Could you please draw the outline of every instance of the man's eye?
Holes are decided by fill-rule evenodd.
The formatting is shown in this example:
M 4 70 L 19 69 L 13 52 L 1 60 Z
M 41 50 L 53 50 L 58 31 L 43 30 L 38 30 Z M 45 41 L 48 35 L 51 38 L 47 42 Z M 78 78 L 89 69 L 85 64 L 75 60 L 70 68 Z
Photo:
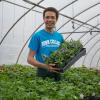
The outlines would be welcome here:
M 49 19 L 49 16 L 44 17 L 47 19 Z
M 49 19 L 55 19 L 55 17 L 53 16 L 47 16 L 44 18 Z
M 55 19 L 54 15 L 53 17 L 52 15 L 51 19 Z

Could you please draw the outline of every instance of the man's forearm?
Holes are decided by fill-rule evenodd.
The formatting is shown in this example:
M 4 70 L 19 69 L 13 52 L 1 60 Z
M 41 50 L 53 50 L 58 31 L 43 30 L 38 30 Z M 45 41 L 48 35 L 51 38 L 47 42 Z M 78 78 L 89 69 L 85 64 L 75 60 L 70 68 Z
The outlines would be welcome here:
M 26 61 L 28 61 L 28 63 L 36 67 L 41 68 L 48 69 L 49 65 L 42 63 L 39 62 L 33 58 L 30 58 Z

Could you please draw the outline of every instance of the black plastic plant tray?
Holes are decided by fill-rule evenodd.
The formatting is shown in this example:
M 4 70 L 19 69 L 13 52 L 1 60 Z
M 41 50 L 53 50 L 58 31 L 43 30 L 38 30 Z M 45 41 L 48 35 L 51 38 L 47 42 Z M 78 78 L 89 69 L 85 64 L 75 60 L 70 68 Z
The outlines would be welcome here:
M 83 56 L 86 55 L 86 48 L 83 48 L 79 51 L 81 52 L 79 52 L 67 63 L 64 67 L 60 69 L 60 72 L 63 72 L 70 68 L 73 64 Z
M 80 100 L 100 100 L 100 96 L 96 97 L 98 96 L 87 96 L 82 99 Z

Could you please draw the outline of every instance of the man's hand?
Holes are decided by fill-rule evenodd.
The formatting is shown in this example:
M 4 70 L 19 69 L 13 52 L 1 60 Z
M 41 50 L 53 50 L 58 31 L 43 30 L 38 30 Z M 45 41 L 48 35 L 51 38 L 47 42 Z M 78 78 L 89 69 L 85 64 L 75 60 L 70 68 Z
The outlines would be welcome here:
M 48 67 L 48 71 L 56 73 L 59 73 L 60 69 L 60 68 L 55 67 L 56 64 L 49 64 Z

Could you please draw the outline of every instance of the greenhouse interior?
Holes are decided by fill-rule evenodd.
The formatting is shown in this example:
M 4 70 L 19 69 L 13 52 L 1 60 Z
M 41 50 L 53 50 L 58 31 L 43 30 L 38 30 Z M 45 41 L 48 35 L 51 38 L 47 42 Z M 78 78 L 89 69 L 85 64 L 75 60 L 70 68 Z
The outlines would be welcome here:
M 0 0 L 0 100 L 100 100 L 100 35 L 99 37 L 100 31 L 100 0 Z M 62 43 L 61 49 L 56 49 L 60 51 L 53 52 L 56 54 L 54 56 L 52 52 L 51 58 L 46 56 L 48 65 L 51 63 L 55 63 L 57 67 L 61 67 L 59 72 L 50 72 L 54 74 L 53 78 L 45 77 L 47 78 L 39 77 L 37 75 L 37 68 L 33 63 L 33 65 L 28 62 L 29 50 L 29 44 L 34 34 L 45 28 L 45 24 L 44 21 L 45 17 L 43 15 L 44 10 L 49 7 L 54 7 L 59 13 L 59 17 L 55 26 L 53 27 L 55 32 L 59 32 L 62 36 L 65 44 Z M 38 44 L 36 40 L 32 45 Z M 53 20 L 52 16 L 50 20 Z M 57 40 L 51 42 L 51 46 L 53 42 Z M 59 76 L 60 78 L 55 77 Z M 59 39 L 58 37 L 55 38 Z

